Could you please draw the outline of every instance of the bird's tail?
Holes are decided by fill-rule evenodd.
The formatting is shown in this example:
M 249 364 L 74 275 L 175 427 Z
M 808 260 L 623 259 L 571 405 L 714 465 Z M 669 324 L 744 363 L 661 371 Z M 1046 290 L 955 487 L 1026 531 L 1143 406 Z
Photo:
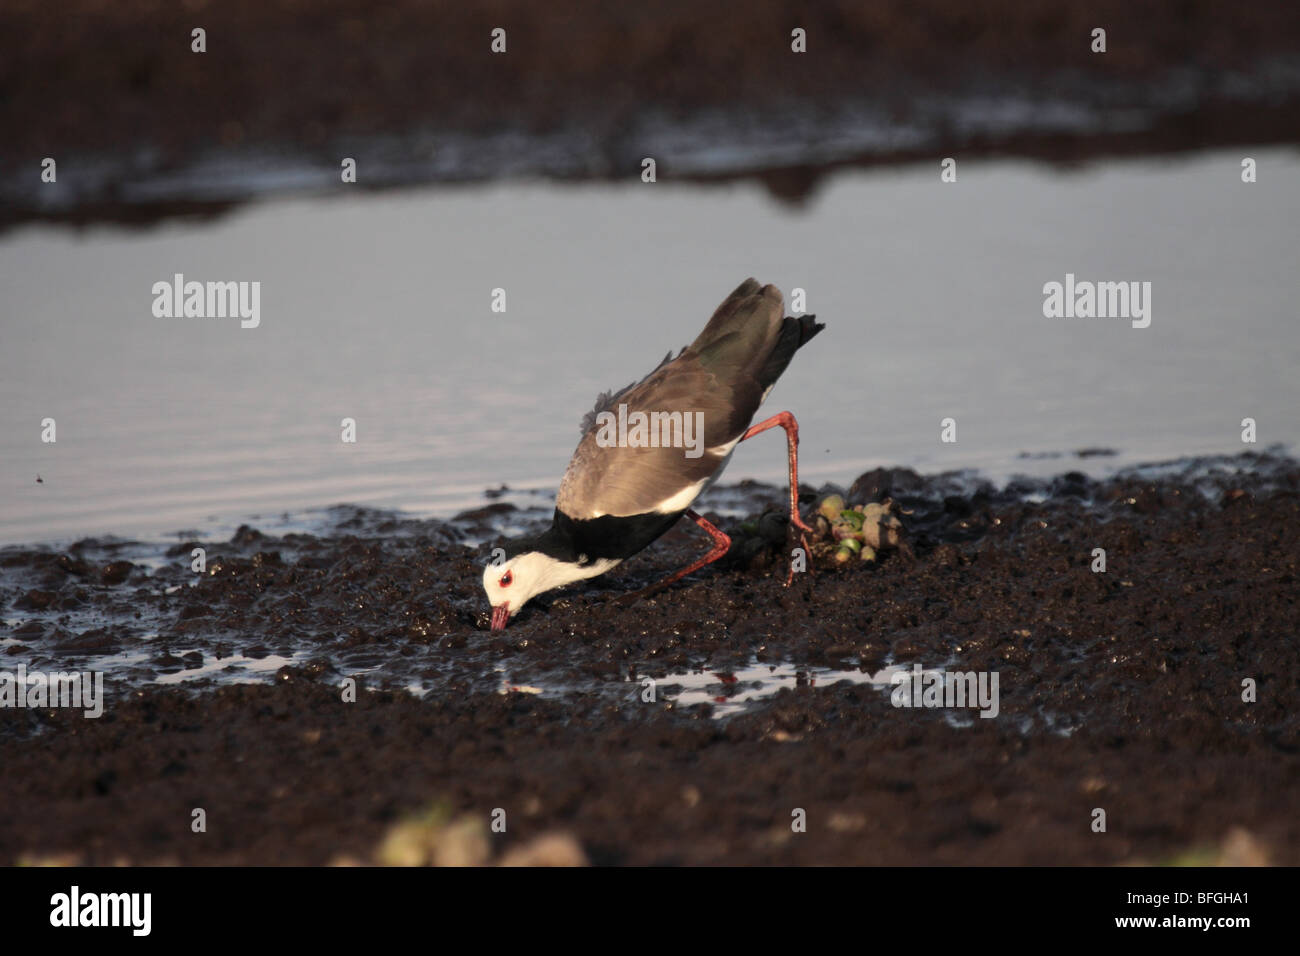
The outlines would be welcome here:
M 797 317 L 785 317 L 782 328 L 775 346 L 759 372 L 758 379 L 762 387 L 766 389 L 773 385 L 784 371 L 796 352 L 824 328 L 824 324 L 816 322 L 814 314 Z

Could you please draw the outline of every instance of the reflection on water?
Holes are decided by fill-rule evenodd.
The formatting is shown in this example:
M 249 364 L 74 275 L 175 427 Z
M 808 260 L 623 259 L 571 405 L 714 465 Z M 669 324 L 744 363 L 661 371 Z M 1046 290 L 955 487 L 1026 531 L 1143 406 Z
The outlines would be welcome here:
M 714 718 L 725 718 L 748 711 L 757 702 L 775 695 L 781 690 L 802 687 L 827 686 L 843 680 L 853 684 L 869 684 L 888 692 L 893 688 L 895 675 L 911 673 L 908 667 L 890 664 L 874 672 L 860 669 L 838 669 L 822 667 L 800 667 L 790 664 L 754 664 L 746 667 L 727 671 L 699 670 L 670 675 L 657 682 L 663 686 L 665 695 L 678 709 L 710 703 Z
M 347 502 L 444 514 L 479 501 L 484 487 L 555 488 L 578 437 L 577 424 L 599 391 L 634 380 L 697 333 L 712 308 L 746 275 L 807 291 L 808 305 L 829 327 L 794 362 L 769 402 L 799 416 L 807 479 L 846 481 L 869 465 L 983 469 L 992 476 L 1110 468 L 1136 461 L 1240 450 L 1240 420 L 1255 417 L 1263 444 L 1295 441 L 1299 353 L 1293 278 L 1300 164 L 1289 151 L 1258 150 L 1259 183 L 1242 185 L 1237 153 L 1107 164 L 1069 175 L 1016 163 L 962 164 L 957 184 L 942 184 L 931 165 L 841 174 L 799 212 L 774 203 L 757 187 L 532 184 L 418 190 L 334 200 L 264 203 L 210 226 L 167 225 L 155 231 L 21 229 L 0 241 L 0 404 L 0 543 L 97 534 L 151 536 Z M 1152 282 L 1152 327 L 1134 330 L 1126 320 L 1043 318 L 1043 285 L 1070 274 L 1093 280 Z M 154 318 L 152 285 L 177 273 L 196 280 L 261 282 L 261 327 L 244 330 L 237 319 Z M 738 450 L 727 476 L 781 480 L 785 460 L 776 438 Z M 940 420 L 957 420 L 957 443 L 940 443 Z M 1114 447 L 1118 456 L 1075 458 L 1076 449 Z M 356 419 L 357 443 L 340 441 L 342 419 Z M 45 418 L 57 421 L 57 443 L 40 441 Z M 505 289 L 507 312 L 489 310 L 496 289 Z
M 754 661 L 743 667 L 730 670 L 696 670 L 673 674 L 658 680 L 656 685 L 678 710 L 708 704 L 711 718 L 721 720 L 752 711 L 783 690 L 829 686 L 840 682 L 869 685 L 888 695 L 896 707 L 930 707 L 914 694 L 921 680 L 937 680 L 941 685 L 951 671 L 965 671 L 960 661 L 952 657 L 940 667 L 886 663 L 877 669 L 800 666 L 788 663 L 761 663 Z M 1071 736 L 1078 724 L 1061 714 L 1039 709 L 1033 714 L 1018 714 L 1011 719 L 1018 733 L 1027 735 L 1040 725 L 1045 731 L 1061 736 Z M 987 709 L 985 701 L 976 702 L 973 697 L 967 706 L 938 706 L 947 725 L 959 729 L 974 727 L 985 709 L 991 718 L 999 716 L 996 707 Z

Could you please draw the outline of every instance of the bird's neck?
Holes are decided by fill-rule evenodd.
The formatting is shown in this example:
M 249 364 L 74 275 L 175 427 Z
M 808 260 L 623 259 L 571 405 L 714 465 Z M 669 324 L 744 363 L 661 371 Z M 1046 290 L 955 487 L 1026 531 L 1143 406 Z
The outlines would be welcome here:
M 520 568 L 535 585 L 530 595 L 542 593 L 599 575 L 619 564 L 618 560 L 605 558 L 584 562 L 562 559 L 541 551 L 533 551 L 520 556 L 516 560 Z

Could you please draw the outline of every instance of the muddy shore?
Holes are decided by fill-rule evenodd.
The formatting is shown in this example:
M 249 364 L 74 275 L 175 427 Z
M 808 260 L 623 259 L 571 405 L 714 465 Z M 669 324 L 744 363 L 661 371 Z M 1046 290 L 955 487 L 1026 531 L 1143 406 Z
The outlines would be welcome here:
M 1297 556 L 1300 552 L 1300 464 L 1267 453 L 1126 472 L 1099 482 L 1075 473 L 996 488 L 961 475 L 921 476 L 902 469 L 867 473 L 844 491 L 851 502 L 894 498 L 912 550 L 841 565 L 823 556 L 789 588 L 759 514 L 779 507 L 782 489 L 750 484 L 725 490 L 711 515 L 739 541 L 733 557 L 654 598 L 623 607 L 608 598 L 652 581 L 702 546 L 694 531 L 678 530 L 609 576 L 531 605 L 502 636 L 489 633 L 478 579 L 493 529 L 534 525 L 545 511 L 496 501 L 447 523 L 344 508 L 318 534 L 266 536 L 247 526 L 226 543 L 181 540 L 152 561 L 132 542 L 89 540 L 67 548 L 11 547 L 0 550 L 0 670 L 105 669 L 107 704 L 97 720 L 66 709 L 5 709 L 0 724 L 0 862 L 316 864 L 406 859 L 391 847 L 405 820 L 429 820 L 443 845 L 470 833 L 470 861 L 498 861 L 557 834 L 558 857 L 600 864 L 1116 864 L 1218 859 L 1300 864 Z M 893 706 L 889 688 L 848 678 L 913 665 L 1000 674 L 999 716 Z M 803 675 L 752 701 L 770 667 Z M 190 571 L 192 548 L 207 548 L 205 574 Z M 506 811 L 506 833 L 487 829 L 495 809 Z M 206 810 L 207 832 L 191 831 L 193 809 Z M 1107 811 L 1106 833 L 1090 829 L 1096 807 Z M 359 683 L 355 703 L 341 699 L 346 677 Z M 791 832 L 794 810 L 806 811 L 807 832 Z M 1094 548 L 1106 549 L 1106 572 L 1092 571 Z M 1243 679 L 1256 681 L 1257 701 L 1242 701 Z
M 836 167 L 1013 154 L 1069 164 L 1101 156 L 1295 142 L 1300 118 L 1300 11 L 1292 4 L 1101 0 L 1080 8 L 1050 0 L 962 3 L 939 0 L 875 3 L 673 2 L 640 7 L 581 0 L 538 5 L 509 0 L 480 4 L 402 0 L 377 5 L 244 1 L 166 5 L 147 0 L 65 2 L 55 18 L 36 0 L 18 0 L 0 9 L 0 35 L 10 41 L 0 64 L 0 126 L 7 140 L 0 161 L 0 230 L 28 221 L 150 223 L 165 217 L 219 215 L 241 200 L 288 191 L 339 191 L 341 156 L 356 158 L 359 189 L 524 176 L 637 181 L 643 156 L 658 157 L 660 177 L 704 181 L 755 177 L 783 200 L 802 200 Z M 49 156 L 59 163 L 58 183 L 41 183 L 41 161 Z M 506 53 L 493 54 L 489 36 L 495 27 L 507 30 Z M 807 53 L 790 51 L 794 28 L 806 30 Z M 207 52 L 191 51 L 191 30 L 206 30 Z M 1092 30 L 1107 30 L 1107 51 L 1092 52 Z

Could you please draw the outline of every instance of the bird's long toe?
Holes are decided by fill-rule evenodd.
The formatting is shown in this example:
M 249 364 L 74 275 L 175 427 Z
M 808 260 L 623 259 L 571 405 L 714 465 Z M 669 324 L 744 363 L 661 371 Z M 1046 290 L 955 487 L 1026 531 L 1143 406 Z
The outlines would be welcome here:
M 805 532 L 812 532 L 810 528 L 797 519 L 792 519 L 787 538 L 787 551 L 789 558 L 789 566 L 785 584 L 788 588 L 793 582 L 796 571 L 796 549 L 801 549 L 803 557 L 803 569 L 805 573 L 815 574 L 812 562 L 812 553 Z

